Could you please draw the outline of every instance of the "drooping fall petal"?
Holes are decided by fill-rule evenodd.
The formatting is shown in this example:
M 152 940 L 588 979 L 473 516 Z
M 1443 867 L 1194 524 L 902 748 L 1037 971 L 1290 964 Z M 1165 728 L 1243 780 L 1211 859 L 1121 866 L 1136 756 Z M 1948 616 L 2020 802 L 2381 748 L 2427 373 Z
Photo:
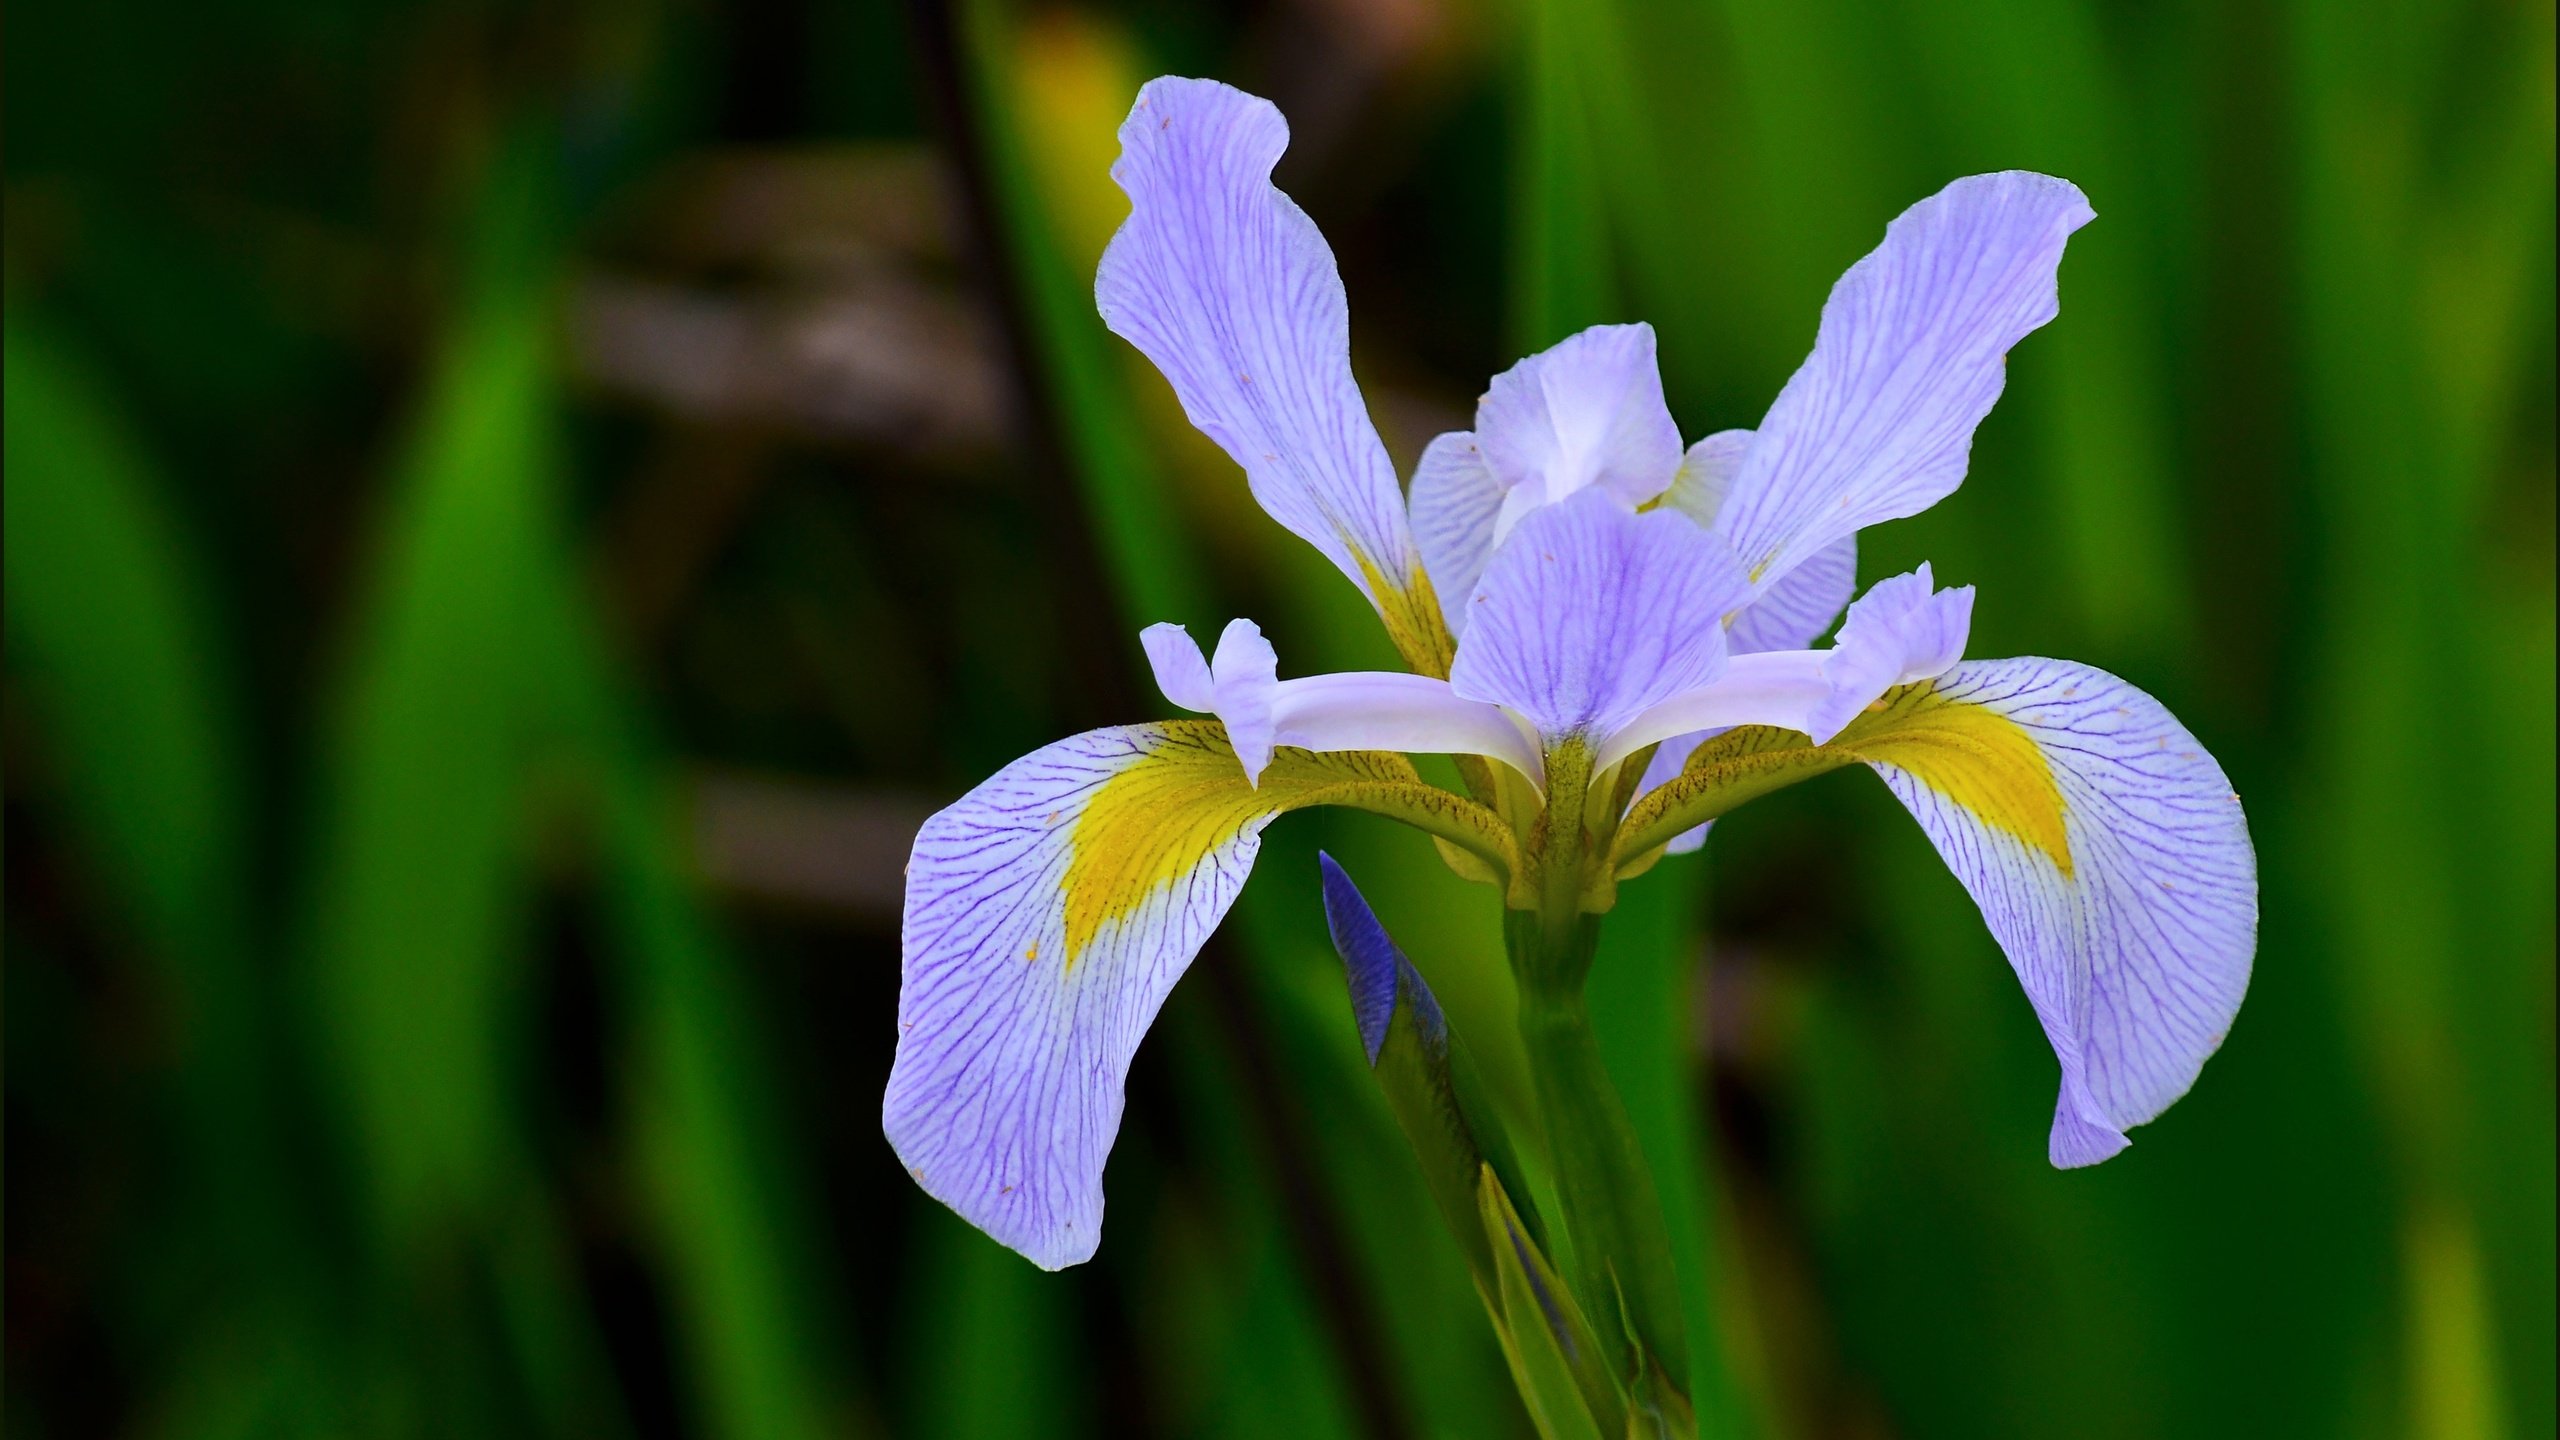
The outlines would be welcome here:
M 1102 1170 L 1121 1118 L 1125 1075 L 1142 1034 L 1244 883 L 1269 820 L 1293 808 L 1378 790 L 1434 795 L 1399 756 L 1281 754 L 1251 786 L 1215 722 L 1183 721 L 1095 730 L 1046 747 L 1009 765 L 922 827 L 908 867 L 897 1051 L 883 1107 L 884 1132 L 920 1186 L 1001 1242 L 1053 1270 L 1091 1257 L 1103 1215 Z
M 2017 974 L 2059 1059 L 2062 1077 L 2049 1153 L 2056 1166 L 2090 1165 L 2121 1150 L 2126 1130 L 2153 1119 L 2188 1089 L 2229 1028 L 2248 986 L 2257 932 L 2255 859 L 2240 804 L 2220 766 L 2158 701 L 2113 676 L 2083 665 L 2038 658 L 1961 664 L 1939 679 L 1901 691 L 1868 740 L 1844 734 L 1908 808 L 1977 905 Z

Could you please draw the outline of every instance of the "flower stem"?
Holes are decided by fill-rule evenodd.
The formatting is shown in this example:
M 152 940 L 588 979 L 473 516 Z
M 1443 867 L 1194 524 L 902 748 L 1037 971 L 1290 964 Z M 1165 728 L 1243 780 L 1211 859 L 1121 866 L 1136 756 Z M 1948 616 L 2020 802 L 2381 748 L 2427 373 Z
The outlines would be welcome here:
M 1544 1126 L 1571 1258 L 1568 1274 L 1596 1328 L 1620 1336 L 1624 1348 L 1612 1360 L 1628 1388 L 1639 1433 L 1694 1435 L 1686 1374 L 1688 1349 L 1673 1253 L 1657 1189 L 1630 1118 L 1603 1064 L 1584 1000 L 1583 986 L 1598 939 L 1601 916 L 1581 910 L 1587 839 L 1581 820 L 1589 777 L 1589 751 L 1572 745 L 1550 753 L 1546 818 L 1531 844 L 1539 867 L 1536 910 L 1513 909 L 1506 916 L 1506 943 L 1520 994 L 1519 1022 Z

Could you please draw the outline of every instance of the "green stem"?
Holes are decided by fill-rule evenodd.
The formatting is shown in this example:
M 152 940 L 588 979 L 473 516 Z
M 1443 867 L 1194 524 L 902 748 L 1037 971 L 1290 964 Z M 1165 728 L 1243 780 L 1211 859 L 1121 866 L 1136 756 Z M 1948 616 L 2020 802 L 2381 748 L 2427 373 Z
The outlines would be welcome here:
M 1575 745 L 1550 752 L 1546 816 L 1531 846 L 1537 857 L 1536 909 L 1507 912 L 1506 943 L 1519 989 L 1519 1022 L 1548 1142 L 1564 1230 L 1570 1238 L 1572 1281 L 1593 1324 L 1625 1342 L 1617 1361 L 1645 1433 L 1693 1435 L 1686 1374 L 1688 1351 L 1677 1273 L 1659 1195 L 1628 1114 L 1604 1066 L 1584 1001 L 1583 986 L 1597 942 L 1601 916 L 1581 911 L 1588 841 L 1581 820 L 1589 780 L 1588 752 Z
M 1571 990 L 1521 996 L 1520 1025 L 1547 1137 L 1576 1288 L 1596 1327 L 1622 1330 L 1627 1345 L 1618 1368 L 1636 1395 L 1663 1384 L 1672 1392 L 1657 1409 L 1686 1411 L 1687 1340 L 1670 1239 L 1656 1186 L 1625 1107 L 1606 1071 L 1577 981 Z M 1575 954 L 1555 954 L 1539 916 L 1513 911 L 1509 931 L 1516 962 L 1527 957 L 1541 969 L 1574 966 Z M 1598 933 L 1598 917 L 1581 917 L 1567 941 L 1585 967 Z M 1522 958 L 1523 943 L 1545 953 Z

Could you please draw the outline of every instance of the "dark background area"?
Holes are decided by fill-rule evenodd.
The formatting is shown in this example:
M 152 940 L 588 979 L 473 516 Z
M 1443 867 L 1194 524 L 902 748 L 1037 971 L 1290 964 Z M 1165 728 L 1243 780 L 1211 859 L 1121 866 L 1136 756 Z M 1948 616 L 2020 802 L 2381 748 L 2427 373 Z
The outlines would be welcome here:
M 2022 345 L 1956 497 L 1864 538 L 1865 579 L 1921 561 L 1980 590 L 1972 653 L 2083 658 L 2158 694 L 2215 750 L 2248 804 L 2265 890 L 2253 994 L 2193 1094 L 2100 1170 L 2045 1165 L 2053 1061 L 1979 918 L 1881 787 L 1841 777 L 1764 801 L 1628 890 L 1594 995 L 1647 1132 L 1682 1137 L 1670 1181 L 1718 1330 L 1709 1433 L 1779 1437 L 2553 1434 L 2553 29 L 2549 4 L 1501 3 L 427 5 L 121 3 L 13 12 L 6 102 L 6 1422 L 12 1435 L 1527 1435 L 1488 1327 L 1362 1066 L 1315 896 L 1315 846 L 1344 857 L 1516 1099 L 1494 914 L 1411 836 L 1321 816 L 1275 826 L 1253 886 L 1140 1055 L 1098 1260 L 1044 1276 L 923 1198 L 880 1140 L 904 851 L 921 818 L 1012 757 L 1079 727 L 1164 713 L 1137 668 L 1140 625 L 1255 615 L 1304 671 L 1393 663 L 1363 604 L 1277 526 L 1091 306 L 1092 265 L 1126 205 L 1105 175 L 1134 89 L 1154 73 L 1214 74 L 1277 100 L 1297 137 L 1278 175 L 1331 237 L 1351 296 L 1355 365 L 1401 466 L 1516 356 L 1596 321 L 1650 319 L 1685 434 L 1752 424 L 1809 345 L 1826 288 L 1902 208 L 1965 172 L 2036 167 L 2081 183 L 2101 216 L 2071 244 L 2059 322 Z

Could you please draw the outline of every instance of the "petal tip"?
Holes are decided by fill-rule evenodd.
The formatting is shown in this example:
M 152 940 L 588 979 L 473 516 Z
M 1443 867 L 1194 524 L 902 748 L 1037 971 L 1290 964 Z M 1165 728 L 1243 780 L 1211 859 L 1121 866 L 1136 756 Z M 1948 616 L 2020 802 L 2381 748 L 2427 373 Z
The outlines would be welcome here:
M 1213 710 L 1216 703 L 1211 668 L 1200 646 L 1181 624 L 1161 621 L 1142 630 L 1139 639 L 1159 689 L 1168 701 L 1183 709 L 1203 714 Z
M 2081 1116 L 2066 1094 L 2058 1104 L 2049 1142 L 2049 1161 L 2056 1169 L 2078 1169 L 2096 1165 L 2120 1153 L 2130 1145 L 2129 1138 L 2119 1130 L 2092 1122 Z
M 1343 963 L 1354 1016 L 1370 1065 L 1376 1065 L 1393 1016 L 1404 959 L 1349 876 L 1328 853 L 1319 851 L 1323 896 L 1329 933 Z

